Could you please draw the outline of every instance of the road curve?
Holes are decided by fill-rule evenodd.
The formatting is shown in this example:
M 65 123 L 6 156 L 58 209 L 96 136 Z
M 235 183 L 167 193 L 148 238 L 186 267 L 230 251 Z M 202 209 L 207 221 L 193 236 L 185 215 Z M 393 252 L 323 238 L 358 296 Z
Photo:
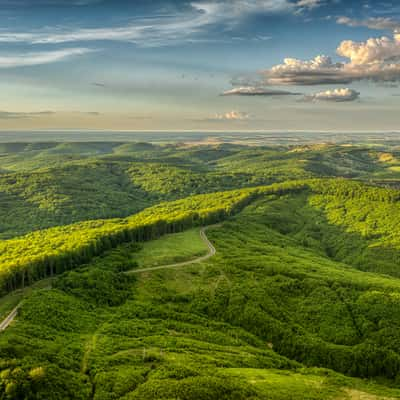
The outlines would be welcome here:
M 210 226 L 201 228 L 200 232 L 200 236 L 203 241 L 208 247 L 208 253 L 205 255 L 195 259 L 189 261 L 178 263 L 153 267 L 146 268 L 142 269 L 138 269 L 126 272 L 126 274 L 136 274 L 158 270 L 176 268 L 203 262 L 214 256 L 216 253 L 216 249 L 206 236 L 206 231 L 210 228 L 216 227 L 220 225 L 214 225 Z M 19 303 L 11 312 L 0 324 L 0 332 L 6 330 L 14 320 L 22 303 Z
M 206 231 L 211 228 L 216 227 L 220 225 L 214 225 L 210 226 L 201 228 L 200 232 L 200 236 L 203 241 L 207 246 L 209 252 L 205 255 L 195 259 L 183 262 L 165 265 L 140 269 L 132 270 L 125 273 L 129 274 L 136 274 L 153 271 L 166 269 L 170 269 L 182 267 L 189 265 L 203 262 L 214 256 L 216 254 L 216 250 L 212 243 L 209 240 L 206 235 Z

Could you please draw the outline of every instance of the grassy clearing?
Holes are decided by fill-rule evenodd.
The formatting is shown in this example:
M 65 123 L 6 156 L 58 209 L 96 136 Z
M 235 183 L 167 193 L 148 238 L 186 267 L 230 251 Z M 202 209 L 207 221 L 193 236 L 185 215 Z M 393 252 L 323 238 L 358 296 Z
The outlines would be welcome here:
M 187 261 L 207 254 L 208 248 L 201 238 L 199 233 L 199 229 L 195 228 L 181 233 L 167 235 L 157 240 L 144 243 L 142 249 L 138 252 L 134 254 L 134 259 L 138 264 L 139 268 L 143 268 L 170 264 Z
M 231 368 L 224 371 L 228 376 L 243 380 L 255 387 L 262 397 L 264 395 L 271 400 L 325 400 L 329 399 L 336 400 L 390 400 L 399 398 L 400 392 L 398 389 L 388 389 L 374 383 L 367 383 L 361 379 L 347 378 L 342 376 L 322 369 L 303 369 L 296 371 L 265 369 L 239 368 Z
M 244 379 L 269 399 L 274 400 L 319 400 L 345 398 L 344 392 L 334 385 L 325 377 L 314 375 L 308 375 L 287 371 L 255 369 L 246 369 L 240 368 L 238 369 L 227 369 L 225 373 L 238 379 Z

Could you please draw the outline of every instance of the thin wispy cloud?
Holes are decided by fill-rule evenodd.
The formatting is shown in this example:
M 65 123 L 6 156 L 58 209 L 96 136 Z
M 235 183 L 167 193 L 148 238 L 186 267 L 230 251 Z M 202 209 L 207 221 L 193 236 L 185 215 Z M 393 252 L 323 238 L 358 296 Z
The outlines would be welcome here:
M 337 19 L 337 24 L 344 25 L 352 27 L 366 27 L 370 29 L 379 30 L 388 30 L 395 31 L 400 29 L 400 21 L 389 17 L 373 17 L 365 19 L 356 19 L 343 16 Z
M 244 87 L 240 87 L 225 91 L 220 95 L 225 96 L 258 96 L 262 97 L 279 96 L 291 96 L 300 95 L 300 93 L 274 89 L 263 87 L 246 86 Z
M 48 64 L 62 61 L 67 60 L 73 57 L 81 56 L 86 54 L 94 52 L 96 50 L 85 48 L 70 48 L 60 50 L 36 52 L 20 53 L 5 54 L 5 55 L 0 54 L 0 69 L 22 67 Z
M 31 112 L 15 112 L 1 111 L 0 109 L 0 119 L 24 119 L 40 117 L 47 116 L 55 114 L 55 112 L 51 111 Z
M 207 27 L 218 24 L 224 24 L 235 25 L 248 16 L 253 15 L 266 14 L 291 13 L 306 6 L 310 8 L 318 1 L 310 0 L 301 0 L 298 4 L 285 0 L 235 0 L 225 1 L 197 1 L 189 3 L 187 9 L 179 14 L 137 19 L 133 23 L 122 26 L 114 26 L 94 28 L 78 28 L 58 27 L 27 31 L 0 31 L 0 42 L 5 43 L 57 44 L 76 42 L 101 41 L 112 41 L 131 42 L 143 46 L 158 46 L 195 38 L 203 33 L 207 33 Z
M 43 117 L 48 117 L 52 116 L 55 117 L 60 114 L 64 114 L 67 112 L 61 113 L 54 111 L 48 111 L 26 112 L 4 111 L 0 110 L 0 120 L 4 120 L 35 119 Z M 92 111 L 94 112 L 74 111 L 69 111 L 68 114 L 81 115 L 85 115 L 95 117 L 102 115 L 100 112 Z
M 322 6 L 323 2 L 322 0 L 301 0 L 297 2 L 296 6 L 301 8 L 312 9 Z

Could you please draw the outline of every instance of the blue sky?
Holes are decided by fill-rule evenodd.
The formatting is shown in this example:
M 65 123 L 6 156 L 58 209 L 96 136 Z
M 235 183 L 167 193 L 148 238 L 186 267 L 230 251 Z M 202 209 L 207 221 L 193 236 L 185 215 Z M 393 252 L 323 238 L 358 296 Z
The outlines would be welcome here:
M 399 130 L 400 82 L 400 5 L 394 1 L 346 0 L 158 0 L 0 0 L 0 129 L 209 130 L 342 130 L 349 131 L 372 130 Z

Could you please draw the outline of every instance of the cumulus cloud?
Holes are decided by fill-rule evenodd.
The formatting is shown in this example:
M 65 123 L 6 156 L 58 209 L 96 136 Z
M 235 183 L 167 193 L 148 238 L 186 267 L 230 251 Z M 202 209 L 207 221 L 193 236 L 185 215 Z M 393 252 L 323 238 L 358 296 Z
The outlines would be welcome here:
M 285 58 L 283 63 L 272 67 L 270 70 L 266 70 L 263 74 L 268 85 L 315 85 L 333 83 L 346 83 L 350 81 L 350 78 L 343 75 L 342 73 L 343 65 L 339 63 L 333 63 L 330 57 L 320 55 L 311 60 L 306 61 L 293 58 Z
M 240 121 L 247 120 L 251 117 L 250 116 L 249 114 L 245 112 L 235 111 L 231 111 L 226 113 L 220 114 L 216 114 L 213 120 L 224 121 Z
M 311 60 L 302 60 L 291 58 L 285 58 L 283 64 L 274 66 L 270 69 L 263 72 L 264 84 L 269 85 L 311 85 L 334 84 L 347 84 L 359 80 L 367 80 L 383 82 L 392 82 L 400 80 L 400 64 L 398 60 L 400 56 L 400 34 L 395 34 L 392 39 L 387 37 L 375 38 L 371 38 L 364 42 L 355 42 L 351 40 L 342 41 L 337 50 L 338 55 L 347 58 L 349 62 L 333 62 L 331 58 L 323 55 L 320 55 Z
M 337 52 L 339 55 L 350 59 L 351 64 L 356 65 L 364 65 L 374 63 L 380 63 L 398 58 L 400 55 L 400 34 L 395 34 L 393 39 L 384 36 L 380 38 L 371 38 L 364 42 L 355 42 L 351 40 L 343 41 L 338 48 Z
M 245 86 L 243 87 L 239 87 L 223 92 L 221 96 L 266 96 L 264 97 L 273 96 L 281 96 L 296 95 L 300 95 L 300 93 L 293 92 L 263 87 Z
M 358 99 L 360 95 L 360 93 L 354 90 L 347 88 L 340 88 L 338 89 L 328 90 L 305 96 L 303 99 L 305 101 L 312 101 L 316 102 L 316 101 L 339 102 L 349 102 L 354 101 Z
M 71 48 L 67 49 L 51 51 L 34 52 L 22 53 L 16 53 L 4 55 L 0 55 L 0 68 L 13 68 L 18 67 L 40 65 L 58 62 L 68 59 L 72 57 L 84 55 L 90 53 L 94 51 L 93 49 L 83 48 Z
M 395 20 L 391 18 L 385 17 L 373 17 L 363 20 L 359 19 L 355 19 L 343 16 L 337 19 L 337 23 L 343 25 L 354 27 L 366 27 L 370 29 L 379 30 L 386 30 L 397 31 L 400 27 L 400 21 Z

